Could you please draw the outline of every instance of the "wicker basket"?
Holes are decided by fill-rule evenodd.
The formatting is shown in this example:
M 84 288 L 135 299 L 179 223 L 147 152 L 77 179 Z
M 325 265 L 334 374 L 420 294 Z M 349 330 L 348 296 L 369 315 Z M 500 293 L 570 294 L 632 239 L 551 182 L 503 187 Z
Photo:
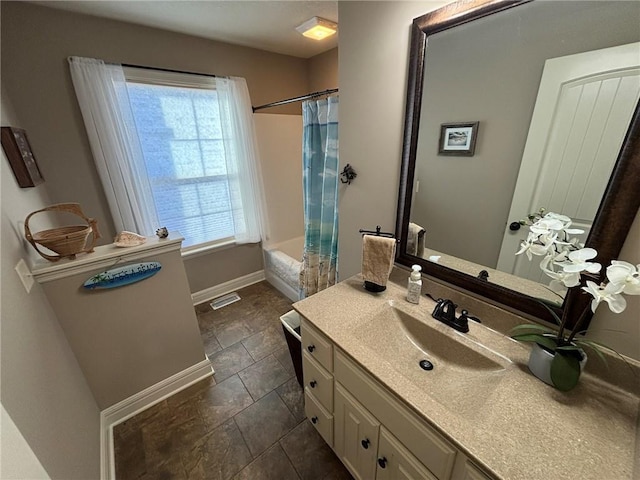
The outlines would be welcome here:
M 64 203 L 47 207 L 29 214 L 25 220 L 25 237 L 42 257 L 50 261 L 56 261 L 62 258 L 75 258 L 77 254 L 93 252 L 95 243 L 100 236 L 97 228 L 97 224 L 96 220 L 86 217 L 77 203 Z M 32 216 L 38 213 L 47 211 L 58 211 L 70 213 L 77 215 L 83 219 L 87 223 L 84 225 L 75 225 L 56 228 L 46 230 L 32 234 L 29 227 L 29 221 Z M 58 254 L 58 256 L 47 255 L 38 248 L 38 244 Z M 87 246 L 87 241 L 90 234 L 94 234 L 91 244 Z

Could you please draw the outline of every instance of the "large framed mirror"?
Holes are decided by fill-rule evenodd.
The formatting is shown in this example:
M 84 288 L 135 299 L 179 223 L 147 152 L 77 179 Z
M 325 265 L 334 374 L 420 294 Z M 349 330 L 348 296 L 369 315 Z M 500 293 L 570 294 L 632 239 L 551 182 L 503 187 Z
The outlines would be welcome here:
M 537 262 L 517 262 L 514 256 L 527 229 L 514 224 L 541 207 L 569 216 L 585 228 L 584 243 L 598 251 L 597 261 L 605 265 L 619 253 L 640 205 L 640 39 L 638 2 L 511 0 L 462 0 L 413 20 L 406 112 L 396 231 L 399 241 L 397 262 L 404 265 L 420 264 L 425 274 L 527 315 L 550 321 L 552 316 L 536 298 L 543 298 L 557 305 L 556 309 L 583 309 L 589 297 L 573 290 L 564 298 L 548 292 Z M 449 124 L 466 126 L 455 134 L 474 135 L 475 151 L 442 155 L 442 133 Z M 624 48 L 631 63 L 609 65 L 607 60 L 618 56 L 616 48 Z M 576 62 L 587 67 L 585 71 L 564 67 Z M 570 74 L 558 77 L 557 69 Z

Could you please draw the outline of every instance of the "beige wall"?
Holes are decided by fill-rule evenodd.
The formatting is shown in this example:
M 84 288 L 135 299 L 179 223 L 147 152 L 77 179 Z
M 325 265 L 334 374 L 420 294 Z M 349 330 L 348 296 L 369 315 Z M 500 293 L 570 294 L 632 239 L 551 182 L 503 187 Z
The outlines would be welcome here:
M 93 255 L 93 262 L 103 258 L 102 264 L 78 273 L 60 270 L 59 274 L 68 276 L 43 282 L 42 287 L 56 313 L 70 345 L 85 375 L 99 408 L 103 410 L 206 360 L 205 354 L 178 244 L 170 252 L 156 253 L 149 241 L 150 248 L 133 260 L 114 256 L 109 247 L 98 248 Z M 161 270 L 152 277 L 123 288 L 105 289 L 89 291 L 79 287 L 89 278 L 105 270 L 118 259 L 124 263 L 154 261 L 161 263 Z M 162 243 L 156 243 L 157 248 L 164 248 Z
M 3 150 L 0 160 L 1 196 L 1 308 L 0 323 L 1 403 L 13 422 L 2 422 L 1 445 L 3 463 L 0 478 L 28 478 L 41 468 L 33 461 L 19 466 L 6 457 L 16 448 L 23 452 L 25 461 L 34 455 L 51 478 L 70 479 L 99 478 L 100 457 L 99 410 L 64 334 L 40 286 L 36 283 L 27 294 L 13 268 L 19 260 L 33 255 L 17 227 L 27 214 L 50 203 L 45 184 L 34 188 L 22 189 L 18 187 Z M 3 125 L 23 126 L 13 112 L 3 88 L 1 109 Z M 31 452 L 26 451 L 23 440 L 27 442 Z M 16 440 L 16 428 L 21 437 Z
M 322 54 L 313 57 L 309 59 L 309 92 L 323 91 L 327 89 L 331 89 L 338 88 L 339 82 L 338 61 L 338 47 Z
M 28 134 L 45 179 L 52 202 L 78 201 L 88 215 L 97 218 L 104 236 L 103 243 L 109 243 L 115 234 L 107 204 L 93 162 L 84 127 L 71 82 L 66 58 L 73 55 L 95 57 L 113 61 L 216 74 L 246 77 L 253 104 L 257 105 L 305 94 L 309 92 L 307 60 L 250 49 L 140 26 L 61 11 L 22 2 L 4 2 L 0 4 L 2 16 L 1 43 L 2 83 L 10 96 Z M 257 248 L 237 248 L 185 261 L 192 292 L 260 270 L 262 266 L 261 250 Z M 300 113 L 300 104 L 293 104 L 279 109 L 278 113 Z M 221 257 L 231 260 L 224 271 L 216 267 Z
M 448 2 L 357 1 L 359 2 L 339 2 L 340 33 L 339 56 L 340 88 L 340 102 L 339 149 L 341 168 L 349 162 L 358 175 L 351 185 L 340 185 L 339 197 L 340 234 L 339 239 L 339 279 L 345 279 L 361 270 L 361 241 L 360 228 L 373 229 L 379 224 L 384 231 L 394 232 L 402 145 L 410 30 L 412 19 Z
M 420 189 L 412 204 L 411 220 L 427 229 L 426 246 L 491 268 L 496 266 L 539 84 L 546 59 L 605 48 L 640 41 L 640 2 L 617 2 L 614 9 L 609 2 L 536 2 L 435 35 L 429 40 L 423 101 L 428 107 L 422 111 L 417 157 L 416 180 L 420 180 Z M 475 155 L 471 157 L 437 155 L 441 123 L 481 121 Z M 472 231 L 474 242 L 467 241 Z
M 340 193 L 340 241 L 339 262 L 340 278 L 344 279 L 361 271 L 361 239 L 357 229 L 381 225 L 384 230 L 394 231 L 401 155 L 408 53 L 409 29 L 412 19 L 443 4 L 438 2 L 339 2 L 340 32 L 340 161 L 342 165 L 350 163 L 358 173 L 357 180 L 347 187 L 342 186 Z M 629 306 L 624 313 L 616 316 L 608 312 L 606 306 L 598 310 L 593 322 L 594 328 L 616 329 L 620 332 L 602 332 L 610 346 L 635 358 L 640 358 L 640 326 L 637 320 L 640 316 L 640 297 L 627 297 Z M 621 258 L 635 264 L 640 264 L 640 222 L 637 218 L 625 244 Z M 372 31 L 376 31 L 376 41 L 372 43 Z
M 260 271 L 263 267 L 261 244 L 243 244 L 241 245 L 218 249 L 212 253 L 183 258 L 191 292 L 199 292 L 231 280 Z
M 338 47 L 326 52 L 307 59 L 307 76 L 308 86 L 306 91 L 301 93 L 300 95 L 331 89 L 338 88 Z M 260 113 L 279 114 L 301 114 L 301 103 L 297 102 L 286 106 L 273 107 L 259 111 Z M 280 100 L 287 98 L 292 98 L 299 95 L 293 95 L 287 97 L 273 98 L 268 102 Z
M 302 117 L 298 115 L 282 115 L 263 113 L 255 113 L 254 119 L 260 152 L 264 189 L 267 206 L 266 211 L 268 219 L 268 235 L 264 242 L 266 246 L 304 235 L 304 227 L 302 189 Z

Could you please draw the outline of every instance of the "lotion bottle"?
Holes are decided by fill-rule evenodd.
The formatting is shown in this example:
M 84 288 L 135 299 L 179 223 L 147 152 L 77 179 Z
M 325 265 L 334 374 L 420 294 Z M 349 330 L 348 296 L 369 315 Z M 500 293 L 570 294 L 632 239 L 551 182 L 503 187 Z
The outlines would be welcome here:
M 407 301 L 411 303 L 418 304 L 420 299 L 422 283 L 421 274 L 421 265 L 412 265 L 412 271 L 408 280 Z

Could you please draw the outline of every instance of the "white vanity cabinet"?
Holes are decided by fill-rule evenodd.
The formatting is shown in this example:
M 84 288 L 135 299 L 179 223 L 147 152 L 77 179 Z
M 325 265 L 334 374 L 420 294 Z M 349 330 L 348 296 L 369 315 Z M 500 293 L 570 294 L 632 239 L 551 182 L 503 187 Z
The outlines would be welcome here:
M 416 458 L 351 395 L 344 388 L 340 383 L 336 383 L 335 388 L 334 443 L 334 450 L 353 475 L 356 480 L 374 479 L 379 480 L 438 480 Z
M 302 316 L 301 328 L 303 351 L 303 367 L 305 387 L 305 410 L 308 417 L 322 436 L 357 480 L 483 480 L 490 479 L 443 437 L 381 385 L 347 355 L 334 345 Z

